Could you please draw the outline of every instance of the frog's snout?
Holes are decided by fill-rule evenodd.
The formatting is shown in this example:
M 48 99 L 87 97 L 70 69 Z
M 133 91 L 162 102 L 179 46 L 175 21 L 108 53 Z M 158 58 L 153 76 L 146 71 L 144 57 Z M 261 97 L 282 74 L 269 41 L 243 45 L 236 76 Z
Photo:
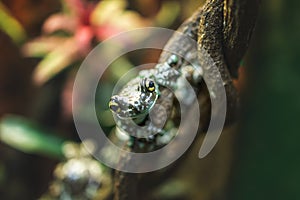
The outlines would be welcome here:
M 116 113 L 120 113 L 121 111 L 120 104 L 119 106 L 118 100 L 118 96 L 116 95 L 114 96 L 112 96 L 109 102 L 109 108 L 112 112 Z

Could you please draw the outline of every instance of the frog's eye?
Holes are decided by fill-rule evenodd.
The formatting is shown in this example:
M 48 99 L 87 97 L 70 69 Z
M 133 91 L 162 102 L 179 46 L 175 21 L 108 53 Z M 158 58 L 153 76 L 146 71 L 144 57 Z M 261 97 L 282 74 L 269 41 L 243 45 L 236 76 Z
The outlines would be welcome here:
M 155 91 L 155 84 L 153 80 L 149 79 L 148 78 L 145 82 L 145 86 L 147 90 L 147 91 L 151 92 Z
M 168 59 L 167 62 L 171 67 L 175 67 L 176 66 L 179 64 L 179 57 L 176 55 L 175 54 L 171 55 Z
M 111 99 L 109 103 L 109 106 L 110 110 L 111 110 L 116 113 L 120 113 L 121 111 L 121 109 L 118 103 L 113 100 L 115 99 Z

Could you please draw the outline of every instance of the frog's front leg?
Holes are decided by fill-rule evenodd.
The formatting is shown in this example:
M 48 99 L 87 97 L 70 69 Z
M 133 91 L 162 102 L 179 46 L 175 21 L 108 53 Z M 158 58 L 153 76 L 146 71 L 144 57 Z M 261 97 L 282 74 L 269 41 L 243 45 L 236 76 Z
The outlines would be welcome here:
M 122 132 L 132 139 L 134 139 L 133 138 L 141 141 L 145 141 L 149 142 L 154 140 L 155 136 L 155 135 L 164 133 L 163 127 L 158 126 L 160 125 L 154 124 L 148 117 L 141 123 L 143 124 L 138 124 L 132 119 L 119 119 L 117 122 L 117 126 L 120 130 Z
M 169 130 L 164 130 L 162 129 L 158 132 L 154 132 L 153 135 L 150 135 L 146 138 L 138 138 L 131 136 L 128 142 L 128 145 L 131 146 L 138 145 L 140 149 L 141 148 L 145 147 L 146 144 L 148 144 L 148 149 L 151 150 L 166 145 L 176 136 L 178 130 L 177 128 L 173 128 Z M 156 129 L 156 127 L 152 127 L 154 128 L 155 131 Z
M 179 79 L 185 79 L 190 83 L 193 85 L 196 85 L 202 81 L 203 74 L 203 70 L 198 61 L 194 59 L 192 60 L 192 64 L 183 61 L 179 59 L 177 55 L 172 55 L 167 61 L 161 64 L 157 65 L 156 69 L 157 69 L 156 73 L 154 75 L 156 82 L 160 85 L 165 87 L 169 87 L 174 90 L 180 89 L 180 83 L 178 83 Z
M 163 103 L 162 101 L 161 104 L 155 105 L 147 115 L 147 117 L 138 123 L 137 121 L 130 118 L 124 119 L 118 118 L 117 122 L 118 132 L 122 133 L 120 139 L 127 137 L 128 146 L 132 147 L 136 145 L 141 149 L 148 143 L 147 147 L 151 146 L 151 147 L 155 148 L 162 145 L 168 143 L 165 141 L 171 141 L 167 139 L 171 137 L 172 133 L 169 132 L 169 130 L 165 130 L 166 125 L 168 122 L 168 113 L 163 109 L 167 108 L 161 107 L 165 102 L 165 104 L 170 101 L 166 99 Z
M 156 83 L 162 86 L 170 88 L 174 90 L 178 89 L 177 88 L 177 80 L 181 75 L 181 73 L 177 70 L 173 68 L 168 64 L 166 63 L 161 63 L 163 64 L 159 64 L 157 68 L 157 73 L 154 75 Z

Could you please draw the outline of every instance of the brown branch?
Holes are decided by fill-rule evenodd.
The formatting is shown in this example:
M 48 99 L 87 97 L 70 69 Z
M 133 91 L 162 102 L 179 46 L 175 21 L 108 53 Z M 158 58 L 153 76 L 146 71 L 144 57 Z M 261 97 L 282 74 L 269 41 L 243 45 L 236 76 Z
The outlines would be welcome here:
M 209 0 L 203 8 L 204 10 L 198 10 L 198 12 L 203 12 L 204 14 L 200 20 L 199 30 L 195 30 L 197 34 L 198 31 L 198 41 L 200 46 L 205 48 L 216 63 L 223 80 L 225 84 L 226 90 L 229 114 L 227 115 L 230 119 L 233 114 L 237 103 L 237 94 L 232 83 L 232 77 L 237 77 L 237 71 L 239 64 L 247 49 L 252 32 L 254 28 L 255 21 L 258 13 L 259 0 Z M 117 172 L 115 178 L 115 199 L 138 199 L 138 185 L 149 185 L 149 183 L 138 183 L 138 177 L 134 174 L 129 174 L 121 172 Z M 206 123 L 199 122 L 201 126 L 200 130 L 203 131 L 205 124 L 209 122 L 210 114 L 208 107 L 210 106 L 208 101 L 210 93 L 201 91 L 198 97 L 201 107 L 201 117 Z M 144 176 L 142 180 L 150 180 L 151 184 L 156 184 L 155 177 L 161 182 L 161 178 L 167 178 L 171 176 L 170 172 L 175 172 L 174 167 L 180 168 L 185 159 L 180 159 L 180 163 L 178 162 L 163 173 L 165 175 L 159 174 L 158 178 L 152 175 L 148 179 Z M 214 82 L 214 72 L 207 68 L 206 71 L 210 81 Z M 200 62 L 205 68 L 206 61 L 204 57 Z M 128 160 L 123 158 L 124 162 L 128 163 Z M 153 188 L 152 186 L 147 186 L 146 189 Z M 224 149 L 220 149 L 219 151 L 224 151 Z M 206 113 L 202 113 L 204 109 Z
M 240 64 L 241 60 L 245 53 L 248 47 L 258 14 L 258 10 L 260 2 L 260 0 L 225 0 L 224 3 L 224 37 L 223 48 L 224 46 L 225 59 L 232 77 L 237 77 L 237 70 Z

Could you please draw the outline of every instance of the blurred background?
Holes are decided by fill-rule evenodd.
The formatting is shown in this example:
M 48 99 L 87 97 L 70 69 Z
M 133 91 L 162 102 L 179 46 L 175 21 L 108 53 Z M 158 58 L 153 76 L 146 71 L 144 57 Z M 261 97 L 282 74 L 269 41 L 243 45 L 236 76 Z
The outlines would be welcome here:
M 60 181 L 63 171 L 58 164 L 82 156 L 89 159 L 80 146 L 80 141 L 74 126 L 72 116 L 72 88 L 77 69 L 87 55 L 97 44 L 115 34 L 135 28 L 154 26 L 176 29 L 204 1 L 186 0 L 43 0 L 38 1 L 28 0 L 0 0 L 0 7 L 0 173 L 0 199 L 36 199 L 42 196 L 46 199 L 58 192 L 57 185 L 68 184 Z M 234 153 L 231 148 L 228 152 L 233 155 L 229 178 L 226 182 L 226 196 L 217 199 L 300 199 L 300 133 L 298 129 L 300 109 L 300 97 L 298 93 L 300 82 L 299 54 L 300 24 L 299 1 L 267 0 L 262 3 L 258 20 L 249 49 L 240 67 L 240 78 L 235 83 L 241 95 L 242 109 L 238 131 L 234 136 Z M 122 57 L 114 62 L 103 78 L 104 83 L 97 93 L 96 103 L 99 107 L 99 121 L 108 133 L 113 129 L 114 123 L 107 106 L 114 84 L 125 73 L 136 64 L 156 62 L 160 52 L 149 50 Z M 163 199 L 190 199 L 188 198 L 171 198 L 174 191 L 166 189 L 158 192 L 168 197 Z M 104 174 L 106 169 L 98 163 L 98 171 Z M 104 177 L 102 185 L 111 184 Z M 197 189 L 197 181 L 191 181 L 194 185 Z M 174 184 L 174 188 L 180 188 L 180 184 Z M 89 190 L 88 194 L 92 196 L 93 190 Z M 69 190 L 82 190 L 76 187 Z M 228 151 L 224 146 L 221 151 Z M 98 177 L 96 171 L 93 179 Z M 221 159 L 215 156 L 211 159 Z

